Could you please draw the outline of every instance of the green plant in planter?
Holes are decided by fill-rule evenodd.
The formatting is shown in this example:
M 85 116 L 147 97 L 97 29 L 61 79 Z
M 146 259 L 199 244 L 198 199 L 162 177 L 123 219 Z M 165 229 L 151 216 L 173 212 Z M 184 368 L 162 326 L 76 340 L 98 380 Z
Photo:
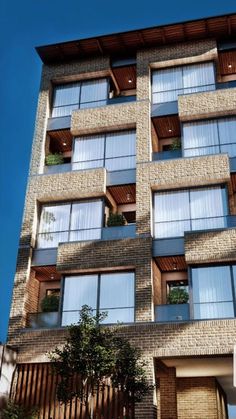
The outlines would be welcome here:
M 110 213 L 107 221 L 107 225 L 108 227 L 117 226 L 121 226 L 125 224 L 125 220 L 122 214 L 114 213 Z
M 178 138 L 177 138 L 174 140 L 173 141 L 171 145 L 171 150 L 180 150 L 181 148 L 181 140 Z
M 62 154 L 58 153 L 51 153 L 47 155 L 45 159 L 45 164 L 48 166 L 52 165 L 56 165 L 63 164 L 64 162 L 64 160 Z
M 184 289 L 180 287 L 176 287 L 176 288 L 171 289 L 169 293 L 167 298 L 167 302 L 170 304 L 183 304 L 187 303 L 189 299 L 189 295 L 187 291 Z
M 59 297 L 55 295 L 48 295 L 44 297 L 41 303 L 41 306 L 42 312 L 57 312 L 59 308 Z

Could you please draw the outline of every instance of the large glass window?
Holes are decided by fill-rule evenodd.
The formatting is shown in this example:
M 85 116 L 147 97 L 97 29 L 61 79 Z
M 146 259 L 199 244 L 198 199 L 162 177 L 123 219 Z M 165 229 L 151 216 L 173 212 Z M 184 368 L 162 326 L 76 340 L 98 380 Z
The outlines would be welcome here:
M 52 111 L 52 117 L 59 117 L 66 116 L 71 114 L 73 110 L 80 108 L 89 108 L 102 106 L 106 105 L 108 96 L 108 79 L 99 79 L 93 80 L 59 85 L 54 87 L 54 93 Z
M 155 238 L 174 237 L 183 236 L 185 231 L 197 230 L 201 230 L 224 227 L 227 225 L 227 210 L 226 191 L 224 187 L 217 186 L 217 187 L 202 188 L 189 190 L 181 190 L 155 193 L 154 198 L 154 232 Z
M 236 130 L 236 117 L 230 117 L 228 118 L 223 118 L 219 119 L 186 123 L 183 124 L 183 141 L 184 157 L 205 155 L 209 154 L 228 153 L 230 157 L 236 157 L 236 138 L 235 134 Z
M 105 167 L 109 171 L 121 170 L 135 168 L 136 140 L 135 131 L 131 131 L 123 131 L 100 135 L 96 135 L 83 137 L 79 137 L 75 139 L 72 166 L 73 170 L 90 169 L 88 168 Z
M 37 240 L 37 248 L 52 248 L 57 247 L 59 242 L 76 241 L 93 240 L 101 238 L 101 230 L 103 218 L 103 200 L 95 200 L 93 201 L 87 201 L 63 204 L 51 205 L 45 205 L 42 207 Z
M 233 268 L 229 266 L 214 266 L 210 267 L 192 268 L 192 281 L 193 303 L 194 319 L 224 318 L 234 317 L 235 313 L 233 291 L 233 283 L 235 289 L 235 265 Z M 234 279 L 234 283 L 232 280 L 232 274 Z
M 152 100 L 153 104 L 176 101 L 179 95 L 210 90 L 215 90 L 215 78 L 214 63 L 207 63 L 170 68 L 152 71 Z
M 134 322 L 134 272 L 126 272 L 124 273 L 112 273 L 96 275 L 87 275 L 66 277 L 65 280 L 62 315 L 62 324 L 63 326 L 78 322 L 79 318 L 79 311 L 85 303 L 90 306 L 94 311 L 106 311 L 108 315 L 104 322 L 106 323 L 127 322 Z

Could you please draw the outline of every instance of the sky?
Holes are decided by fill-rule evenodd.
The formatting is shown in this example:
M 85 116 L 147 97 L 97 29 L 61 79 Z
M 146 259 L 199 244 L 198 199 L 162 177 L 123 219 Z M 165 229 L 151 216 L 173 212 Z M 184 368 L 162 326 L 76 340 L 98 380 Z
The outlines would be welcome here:
M 236 12 L 236 5 L 235 0 L 203 0 L 194 1 L 184 0 L 172 0 L 160 2 L 156 0 L 147 0 L 143 2 L 136 0 L 89 0 L 85 1 L 77 0 L 0 0 L 0 144 L 0 214 L 1 225 L 0 234 L 0 341 L 5 341 L 17 253 L 20 228 L 21 224 L 30 157 L 41 70 L 41 62 L 34 48 L 37 46 L 123 31 L 210 16 Z

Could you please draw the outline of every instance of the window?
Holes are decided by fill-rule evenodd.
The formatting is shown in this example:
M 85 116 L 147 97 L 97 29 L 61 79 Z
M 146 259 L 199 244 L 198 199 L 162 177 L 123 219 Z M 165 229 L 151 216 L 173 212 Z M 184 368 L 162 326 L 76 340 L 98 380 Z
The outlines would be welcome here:
M 113 273 L 89 275 L 75 276 L 66 277 L 65 279 L 62 316 L 62 324 L 63 326 L 78 322 L 79 318 L 79 311 L 85 303 L 90 306 L 94 311 L 106 311 L 108 315 L 104 322 L 106 323 L 127 322 L 134 322 L 134 272 L 126 272 L 124 273 Z
M 37 248 L 53 248 L 57 247 L 59 242 L 78 241 L 101 239 L 101 230 L 103 219 L 103 200 L 95 200 L 93 201 L 86 201 L 52 205 L 44 205 L 42 208 L 39 226 L 39 230 L 37 240 Z
M 236 275 L 236 266 L 213 266 L 211 267 L 192 268 L 192 281 L 193 303 L 194 319 L 226 318 L 235 317 L 235 298 L 232 296 L 235 295 Z
M 224 187 L 217 186 L 217 187 L 204 188 L 188 190 L 180 190 L 167 192 L 155 193 L 154 198 L 154 232 L 155 238 L 174 237 L 183 236 L 185 231 L 198 230 L 202 230 L 214 228 L 222 228 L 227 226 L 227 208 L 226 191 Z
M 216 89 L 215 88 L 215 80 L 214 63 L 207 63 L 170 68 L 153 71 L 152 78 L 152 100 L 153 104 L 176 101 L 179 95 Z
M 82 137 L 76 138 L 74 145 L 73 162 L 72 166 L 73 170 L 90 169 L 88 168 L 105 167 L 109 171 L 121 170 L 133 168 L 135 167 L 136 144 L 135 131 L 124 131 L 120 132 L 116 132 L 107 134 Z
M 60 288 L 57 288 L 53 289 L 46 289 L 46 296 L 51 296 L 51 295 L 55 296 L 60 297 Z
M 108 96 L 108 79 L 99 79 L 93 80 L 59 85 L 54 87 L 54 94 L 52 110 L 52 117 L 60 117 L 64 116 L 71 115 L 72 111 L 76 109 L 83 108 L 89 108 L 102 106 L 106 105 Z
M 236 129 L 236 120 L 235 116 L 230 118 L 224 118 L 213 120 L 185 123 L 183 125 L 183 131 L 184 157 L 211 154 L 224 153 L 228 153 L 230 157 L 236 157 L 236 139 L 235 135 Z

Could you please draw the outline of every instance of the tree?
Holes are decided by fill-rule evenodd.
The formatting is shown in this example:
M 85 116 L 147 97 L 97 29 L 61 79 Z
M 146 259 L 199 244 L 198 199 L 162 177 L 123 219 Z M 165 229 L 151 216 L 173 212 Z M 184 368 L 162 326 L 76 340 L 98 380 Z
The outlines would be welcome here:
M 55 371 L 61 378 L 57 388 L 57 398 L 62 402 L 67 403 L 75 396 L 79 398 L 81 402 L 90 405 L 90 418 L 93 418 L 93 404 L 92 399 L 94 394 L 104 382 L 104 380 L 109 378 L 112 386 L 118 388 L 128 395 L 132 395 L 135 401 L 140 401 L 143 397 L 150 389 L 145 376 L 144 364 L 140 358 L 140 351 L 136 348 L 131 346 L 128 340 L 117 335 L 117 328 L 108 328 L 101 324 L 106 317 L 106 313 L 102 313 L 94 316 L 91 308 L 87 306 L 83 306 L 80 312 L 80 320 L 78 324 L 69 326 L 69 334 L 66 343 L 62 349 L 56 348 L 50 355 Z M 80 377 L 79 383 L 75 386 L 73 378 L 77 373 Z

